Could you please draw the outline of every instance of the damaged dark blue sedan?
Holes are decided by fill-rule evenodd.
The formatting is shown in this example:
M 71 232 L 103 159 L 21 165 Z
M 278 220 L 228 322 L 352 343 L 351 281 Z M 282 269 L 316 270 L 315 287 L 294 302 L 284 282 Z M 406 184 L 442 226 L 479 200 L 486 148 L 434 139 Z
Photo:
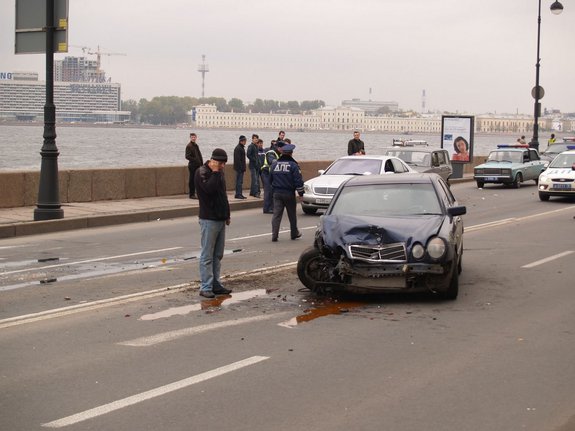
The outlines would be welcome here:
M 340 291 L 368 293 L 429 291 L 446 299 L 456 299 L 459 289 L 459 275 L 462 269 L 463 237 L 464 228 L 461 216 L 466 213 L 466 206 L 460 206 L 443 179 L 435 174 L 405 173 L 401 175 L 360 176 L 349 179 L 340 186 L 325 214 L 320 217 L 320 224 L 315 235 L 314 245 L 303 252 L 298 261 L 297 272 L 302 283 L 311 290 L 317 293 Z

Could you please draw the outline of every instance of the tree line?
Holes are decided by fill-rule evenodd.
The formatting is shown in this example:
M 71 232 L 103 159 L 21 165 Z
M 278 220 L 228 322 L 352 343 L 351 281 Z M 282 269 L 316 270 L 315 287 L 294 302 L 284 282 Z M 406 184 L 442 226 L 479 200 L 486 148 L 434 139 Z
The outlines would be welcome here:
M 137 101 L 133 99 L 122 101 L 122 110 L 131 112 L 131 118 L 133 122 L 160 125 L 167 125 L 188 122 L 188 112 L 195 106 L 203 104 L 216 105 L 218 112 L 233 112 L 276 113 L 289 112 L 295 114 L 324 107 L 326 102 L 320 100 L 304 101 L 300 102 L 296 101 L 282 101 L 257 99 L 252 103 L 246 105 L 241 99 L 233 98 L 229 100 L 219 97 L 206 97 L 202 98 L 170 96 L 158 96 L 150 100 L 144 99 Z

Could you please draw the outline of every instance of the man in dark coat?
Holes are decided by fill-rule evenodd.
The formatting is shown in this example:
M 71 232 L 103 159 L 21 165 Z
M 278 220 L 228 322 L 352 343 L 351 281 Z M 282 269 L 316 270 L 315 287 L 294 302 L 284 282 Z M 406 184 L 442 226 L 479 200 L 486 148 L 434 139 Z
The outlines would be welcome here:
M 292 156 L 295 145 L 290 144 L 286 144 L 281 147 L 281 154 L 279 158 L 273 162 L 270 168 L 270 174 L 273 193 L 272 239 L 273 242 L 278 241 L 279 231 L 284 209 L 285 207 L 290 224 L 290 235 L 292 240 L 296 240 L 302 236 L 297 226 L 297 217 L 296 210 L 297 206 L 296 191 L 300 198 L 304 193 L 304 183 L 300 167 Z
M 256 134 L 252 134 L 252 142 L 248 145 L 246 153 L 249 163 L 250 175 L 251 179 L 250 190 L 250 196 L 258 198 L 260 197 L 260 171 L 261 167 L 260 160 L 258 152 L 259 151 L 258 146 L 259 136 Z
M 201 230 L 201 251 L 199 261 L 200 276 L 201 282 L 199 294 L 207 298 L 213 298 L 219 294 L 230 294 L 231 290 L 224 288 L 220 281 L 221 261 L 224 255 L 225 239 L 225 228 L 231 223 L 230 208 L 227 196 L 225 180 L 225 165 L 227 161 L 227 153 L 222 149 L 216 148 L 213 152 L 210 160 L 196 170 L 195 179 L 199 203 L 199 222 Z
M 189 199 L 197 199 L 195 191 L 195 186 L 194 182 L 195 172 L 199 167 L 203 165 L 203 160 L 201 152 L 197 143 L 197 135 L 194 133 L 190 133 L 190 142 L 186 145 L 185 156 L 188 161 L 189 179 Z
M 247 199 L 243 194 L 242 187 L 243 189 L 243 180 L 244 174 L 246 170 L 246 153 L 245 149 L 246 141 L 246 137 L 243 135 L 241 135 L 238 143 L 234 150 L 234 163 L 233 167 L 236 175 L 235 199 Z
M 353 134 L 354 138 L 349 141 L 348 144 L 348 155 L 364 155 L 365 153 L 364 143 L 360 138 L 360 132 L 358 131 L 354 131 Z

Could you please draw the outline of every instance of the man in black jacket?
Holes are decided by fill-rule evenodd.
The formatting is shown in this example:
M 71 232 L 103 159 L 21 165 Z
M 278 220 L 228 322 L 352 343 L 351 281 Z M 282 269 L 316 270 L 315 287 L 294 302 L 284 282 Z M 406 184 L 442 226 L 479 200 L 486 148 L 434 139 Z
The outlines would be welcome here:
M 360 138 L 360 132 L 356 130 L 353 133 L 354 138 L 349 141 L 348 144 L 348 155 L 364 155 L 365 153 L 364 143 Z
M 230 223 L 230 209 L 226 191 L 225 176 L 225 165 L 227 161 L 227 153 L 222 149 L 216 148 L 213 152 L 210 160 L 196 170 L 195 181 L 199 203 L 199 222 L 201 230 L 201 251 L 199 261 L 199 266 L 201 283 L 199 294 L 207 298 L 213 298 L 219 294 L 230 294 L 231 290 L 224 288 L 220 281 L 221 261 L 224 255 L 225 239 L 225 229 Z
M 203 160 L 201 152 L 197 143 L 196 144 L 197 136 L 195 133 L 190 133 L 190 142 L 186 145 L 185 156 L 188 161 L 189 179 L 189 199 L 197 199 L 195 192 L 195 186 L 194 181 L 195 173 L 196 169 L 203 165 Z
M 243 186 L 243 180 L 244 174 L 246 170 L 246 151 L 245 153 L 246 138 L 243 134 L 239 138 L 239 142 L 234 150 L 234 163 L 233 167 L 236 174 L 235 199 L 247 199 L 243 194 L 242 190 Z

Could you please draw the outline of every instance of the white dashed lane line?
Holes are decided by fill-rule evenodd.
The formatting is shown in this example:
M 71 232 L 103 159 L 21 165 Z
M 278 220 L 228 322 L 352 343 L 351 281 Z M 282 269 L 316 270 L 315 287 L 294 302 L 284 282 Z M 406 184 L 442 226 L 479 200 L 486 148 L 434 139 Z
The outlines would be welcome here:
M 175 382 L 113 402 L 41 425 L 47 428 L 61 428 L 91 419 L 129 406 L 185 388 L 190 386 L 240 369 L 260 362 L 269 359 L 269 357 L 263 356 L 255 356 L 202 373 L 179 381 Z

